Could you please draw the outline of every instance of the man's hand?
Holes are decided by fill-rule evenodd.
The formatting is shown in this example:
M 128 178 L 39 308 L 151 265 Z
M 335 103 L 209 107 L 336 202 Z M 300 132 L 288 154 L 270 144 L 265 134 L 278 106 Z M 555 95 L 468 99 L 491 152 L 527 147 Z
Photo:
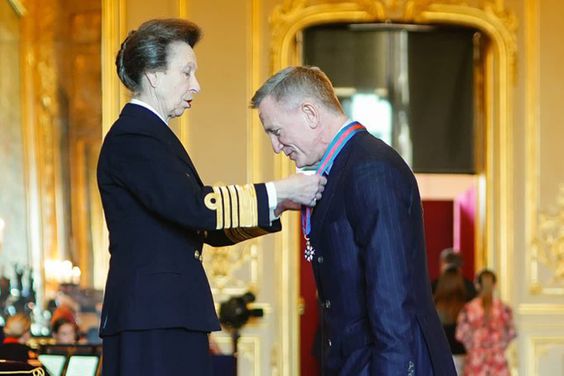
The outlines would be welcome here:
M 299 208 L 299 205 L 304 205 L 312 207 L 316 204 L 317 200 L 321 199 L 327 180 L 324 176 L 315 175 L 295 174 L 285 179 L 279 180 L 274 182 L 277 194 L 278 204 L 276 211 L 281 212 L 288 209 L 294 209 Z M 288 203 L 287 201 L 291 201 L 293 203 Z

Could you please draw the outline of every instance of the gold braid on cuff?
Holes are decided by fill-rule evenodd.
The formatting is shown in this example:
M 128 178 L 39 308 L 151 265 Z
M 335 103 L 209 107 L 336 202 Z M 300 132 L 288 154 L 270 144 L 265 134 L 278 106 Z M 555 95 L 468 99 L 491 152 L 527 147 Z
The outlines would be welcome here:
M 216 229 L 225 229 L 245 227 L 258 227 L 258 206 L 257 197 L 254 185 L 248 184 L 245 185 L 212 186 L 213 191 L 206 195 L 204 201 L 205 205 L 209 210 L 216 211 Z

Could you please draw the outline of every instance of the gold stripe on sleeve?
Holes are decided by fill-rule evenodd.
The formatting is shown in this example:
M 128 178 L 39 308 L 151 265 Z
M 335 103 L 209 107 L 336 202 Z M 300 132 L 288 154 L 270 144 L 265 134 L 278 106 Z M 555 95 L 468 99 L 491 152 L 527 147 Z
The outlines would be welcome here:
M 237 192 L 239 199 L 239 223 L 242 228 L 244 226 L 249 222 L 248 215 L 250 208 L 248 204 L 248 201 L 245 196 L 243 189 L 243 187 L 239 185 L 234 186 Z
M 249 239 L 269 233 L 270 232 L 259 227 L 252 228 L 240 228 L 224 229 L 225 234 L 233 243 L 237 243 Z
M 229 195 L 228 188 L 224 186 L 222 186 L 218 188 L 220 188 L 224 205 L 224 228 L 230 228 L 232 227 L 231 216 L 231 204 Z
M 244 185 L 216 186 L 212 187 L 213 191 L 205 196 L 205 205 L 208 209 L 216 211 L 217 220 L 216 229 L 224 229 L 244 227 L 247 228 L 258 227 L 258 206 L 257 197 L 254 185 L 248 184 Z M 247 238 L 243 234 L 243 238 Z
M 231 199 L 231 205 L 232 209 L 231 211 L 232 217 L 231 221 L 233 229 L 239 227 L 239 219 L 240 209 L 238 197 L 237 192 L 234 185 L 228 185 L 227 188 L 229 192 Z

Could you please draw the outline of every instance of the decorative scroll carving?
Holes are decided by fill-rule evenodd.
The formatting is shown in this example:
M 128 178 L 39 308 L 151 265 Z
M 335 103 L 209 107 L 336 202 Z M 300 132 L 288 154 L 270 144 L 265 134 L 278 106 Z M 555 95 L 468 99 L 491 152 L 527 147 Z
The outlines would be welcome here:
M 541 293 L 564 294 L 564 185 L 561 185 L 558 200 L 558 208 L 550 213 L 540 213 L 537 233 L 536 237 L 532 242 L 532 258 L 531 263 L 533 270 L 532 275 L 533 283 L 531 287 L 532 293 Z M 545 276 L 543 279 L 541 275 Z
M 218 297 L 237 295 L 241 295 L 250 290 L 255 291 L 258 284 L 260 259 L 260 255 L 255 241 L 248 241 L 234 246 L 218 248 L 204 252 L 204 264 L 210 283 L 213 293 L 218 302 Z
M 351 0 L 347 1 L 329 0 L 287 0 L 275 8 L 271 19 L 273 39 L 272 48 L 272 55 L 274 68 L 279 61 L 287 59 L 280 50 L 280 46 L 284 46 L 291 42 L 287 39 L 294 35 L 297 31 L 312 25 L 334 22 L 390 22 L 427 24 L 436 23 L 464 25 L 477 28 L 483 31 L 492 38 L 501 38 L 506 51 L 513 77 L 516 70 L 516 36 L 517 20 L 516 16 L 505 8 L 502 0 Z

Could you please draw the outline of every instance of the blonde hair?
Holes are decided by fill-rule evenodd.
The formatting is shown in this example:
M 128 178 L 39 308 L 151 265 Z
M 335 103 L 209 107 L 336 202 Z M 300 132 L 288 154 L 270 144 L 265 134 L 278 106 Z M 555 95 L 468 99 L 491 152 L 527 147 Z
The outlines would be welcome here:
M 6 324 L 4 328 L 4 332 L 7 337 L 19 338 L 26 334 L 26 333 L 30 331 L 31 326 L 31 322 L 30 318 L 26 315 L 22 313 L 18 313 L 13 316 L 10 316 L 7 320 Z

